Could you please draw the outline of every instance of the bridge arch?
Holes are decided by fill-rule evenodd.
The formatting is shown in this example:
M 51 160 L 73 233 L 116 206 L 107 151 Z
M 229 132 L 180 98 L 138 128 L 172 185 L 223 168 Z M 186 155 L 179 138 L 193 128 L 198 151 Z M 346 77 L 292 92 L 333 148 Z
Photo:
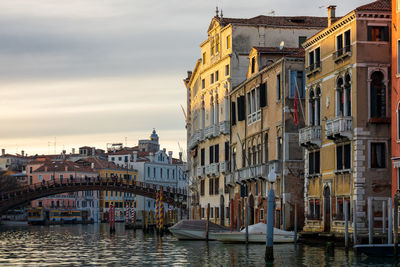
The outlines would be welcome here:
M 156 192 L 162 189 L 163 193 L 163 202 L 177 207 L 185 209 L 187 201 L 187 195 L 186 190 L 166 187 L 162 187 L 158 185 L 136 181 L 129 181 L 118 179 L 111 181 L 109 179 L 99 178 L 86 178 L 88 179 L 62 180 L 58 179 L 29 185 L 10 191 L 0 192 L 0 214 L 15 207 L 28 203 L 33 200 L 58 194 L 65 193 L 83 191 L 103 191 L 103 190 L 124 192 L 144 196 L 150 198 L 156 199 Z

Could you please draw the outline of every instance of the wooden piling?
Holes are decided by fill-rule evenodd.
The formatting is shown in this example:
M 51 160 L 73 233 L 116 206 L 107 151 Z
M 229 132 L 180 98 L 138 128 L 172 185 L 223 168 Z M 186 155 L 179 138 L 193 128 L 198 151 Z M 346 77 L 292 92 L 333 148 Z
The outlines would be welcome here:
M 297 240 L 297 219 L 298 221 L 297 216 L 297 204 L 295 204 L 294 213 L 295 213 L 294 216 L 294 243 L 296 246 Z
M 382 218 L 383 216 L 382 221 L 382 233 L 385 234 L 386 232 L 386 201 L 383 201 L 382 204 Z
M 246 206 L 245 210 L 245 214 L 246 218 L 245 219 L 246 235 L 246 244 L 248 244 L 249 233 L 248 232 L 248 227 L 249 213 L 248 215 L 249 211 L 249 205 L 248 200 L 245 200 Z
M 354 245 L 357 244 L 357 211 L 356 200 L 353 200 L 353 243 Z
M 370 196 L 368 199 L 368 230 L 369 244 L 373 244 L 373 212 L 372 199 Z
M 233 224 L 234 212 L 233 199 L 230 199 L 230 212 L 229 217 L 230 227 L 231 233 L 233 230 Z
M 393 221 L 392 210 L 392 199 L 390 198 L 388 198 L 388 244 L 390 244 L 392 243 L 393 229 L 392 225 Z
M 207 204 L 206 213 L 207 218 L 206 225 L 206 241 L 208 241 L 209 237 L 209 224 L 210 208 L 210 203 Z
M 241 226 L 240 222 L 241 222 L 240 218 L 241 214 L 241 209 L 240 204 L 238 201 L 238 206 L 237 221 L 237 229 L 238 233 L 240 230 L 240 226 Z
M 398 257 L 398 199 L 398 194 L 395 194 L 393 202 L 394 210 L 393 217 L 394 217 L 393 221 L 394 235 L 394 256 L 396 260 Z
M 348 234 L 349 236 L 348 229 L 348 204 L 349 204 L 345 199 L 344 204 L 344 209 L 345 225 L 345 248 L 348 249 L 349 247 L 349 241 Z

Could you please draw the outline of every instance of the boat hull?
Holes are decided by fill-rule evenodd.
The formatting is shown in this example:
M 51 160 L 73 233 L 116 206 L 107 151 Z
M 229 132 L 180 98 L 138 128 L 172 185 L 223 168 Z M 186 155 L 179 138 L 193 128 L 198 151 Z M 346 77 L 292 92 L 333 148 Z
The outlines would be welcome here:
M 173 229 L 169 228 L 169 230 L 174 236 L 180 240 L 206 240 L 206 233 L 205 231 L 197 230 L 193 230 Z M 209 240 L 216 240 L 214 236 L 214 233 L 210 232 L 209 235 Z

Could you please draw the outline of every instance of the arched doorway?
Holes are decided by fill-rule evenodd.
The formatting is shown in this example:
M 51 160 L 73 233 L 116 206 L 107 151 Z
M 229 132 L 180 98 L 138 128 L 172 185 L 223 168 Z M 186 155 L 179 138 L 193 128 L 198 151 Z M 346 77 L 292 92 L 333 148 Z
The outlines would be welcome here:
M 323 196 L 324 194 L 324 231 L 326 232 L 330 232 L 331 216 L 330 194 L 330 190 L 329 186 L 325 186 L 324 189 Z
M 248 202 L 249 200 L 249 225 L 253 225 L 254 223 L 254 196 L 251 194 L 249 197 Z
M 220 223 L 221 225 L 225 225 L 225 216 L 224 212 L 225 213 L 224 197 L 221 193 L 220 198 Z

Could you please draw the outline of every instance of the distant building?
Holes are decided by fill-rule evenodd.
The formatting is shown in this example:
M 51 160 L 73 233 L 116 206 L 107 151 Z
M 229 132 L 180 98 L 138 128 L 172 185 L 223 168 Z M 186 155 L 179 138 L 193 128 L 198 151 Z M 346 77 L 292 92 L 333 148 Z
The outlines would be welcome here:
M 56 180 L 75 180 L 80 179 L 84 180 L 90 178 L 94 179 L 100 174 L 89 167 L 80 165 L 70 161 L 59 160 L 61 161 L 38 161 L 27 164 L 29 179 L 32 184 L 58 179 Z M 90 210 L 90 218 L 97 222 L 99 221 L 99 198 L 100 196 L 98 191 L 78 191 L 80 192 L 75 192 L 59 194 L 31 201 L 31 207 L 39 207 L 63 209 L 69 209 Z
M 0 157 L 0 170 L 9 170 L 23 172 L 25 171 L 26 165 L 30 159 L 25 155 L 24 151 L 21 151 L 21 154 L 11 155 L 13 154 L 6 154 L 5 149 L 2 149 Z

